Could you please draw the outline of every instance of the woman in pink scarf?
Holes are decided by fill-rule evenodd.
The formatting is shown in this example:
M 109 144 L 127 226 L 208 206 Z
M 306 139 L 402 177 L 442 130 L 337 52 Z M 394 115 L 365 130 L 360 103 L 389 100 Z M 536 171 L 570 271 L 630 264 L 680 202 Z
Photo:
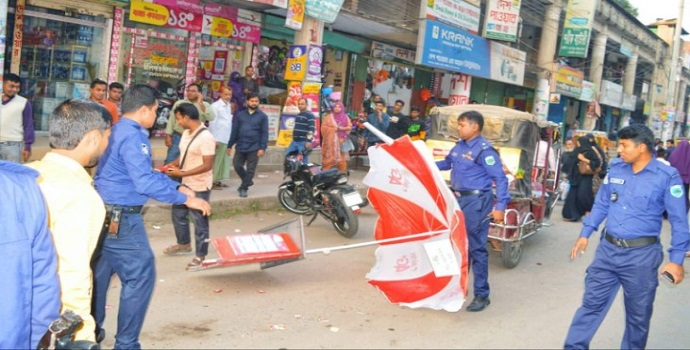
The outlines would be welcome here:
M 348 136 L 352 128 L 350 119 L 345 112 L 344 106 L 341 102 L 337 102 L 333 106 L 332 112 L 326 115 L 323 120 L 321 128 L 322 138 L 322 169 L 327 170 L 332 168 L 337 165 L 340 172 L 345 172 L 347 169 L 347 161 L 349 158 L 349 152 L 351 149 Z M 342 146 L 345 141 L 345 147 Z

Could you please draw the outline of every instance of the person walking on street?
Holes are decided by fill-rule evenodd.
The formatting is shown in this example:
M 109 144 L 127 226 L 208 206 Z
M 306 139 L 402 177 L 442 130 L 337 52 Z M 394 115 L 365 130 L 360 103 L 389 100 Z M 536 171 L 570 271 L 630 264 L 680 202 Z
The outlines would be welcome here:
M 508 188 L 508 183 L 499 154 L 481 134 L 484 123 L 484 117 L 477 111 L 468 111 L 461 114 L 457 120 L 457 128 L 460 139 L 445 159 L 435 162 L 440 170 L 451 170 L 451 187 L 465 216 L 465 222 L 469 244 L 469 261 L 474 277 L 474 298 L 468 307 L 466 311 L 476 312 L 484 310 L 490 303 L 489 295 L 490 291 L 488 280 L 488 258 L 487 243 L 490 217 L 497 223 L 503 223 L 505 210 L 511 198 Z M 494 208 L 494 196 L 492 190 L 492 183 L 496 184 L 496 203 Z
M 105 211 L 103 201 L 91 184 L 93 180 L 85 168 L 96 166 L 107 145 L 110 125 L 101 116 L 102 107 L 94 102 L 86 100 L 67 100 L 59 105 L 53 112 L 49 121 L 49 130 L 51 150 L 39 161 L 26 164 L 40 173 L 38 182 L 47 204 L 50 218 L 49 226 L 58 256 L 58 272 L 60 280 L 62 308 L 61 313 L 71 309 L 83 319 L 83 326 L 75 332 L 74 340 L 95 341 L 95 324 L 92 314 L 92 297 L 93 275 L 90 263 L 98 243 L 105 216 Z
M 2 210 L 0 210 L 0 221 L 3 227 L 0 239 L 0 278 L 3 284 L 2 290 L 3 300 L 0 304 L 0 323 L 5 328 L 0 334 L 0 349 L 35 349 L 53 321 L 59 318 L 60 304 L 60 287 L 57 271 L 57 257 L 48 225 L 48 214 L 43 197 L 36 181 L 39 176 L 38 172 L 25 166 L 12 162 L 0 160 L 0 193 L 2 193 Z
M 620 157 L 611 161 L 609 171 L 596 198 L 591 214 L 584 220 L 580 235 L 570 252 L 570 258 L 574 259 L 586 251 L 590 237 L 605 219 L 606 223 L 593 260 L 587 269 L 585 288 L 582 305 L 575 314 L 565 341 L 564 349 L 586 349 L 622 286 L 627 320 L 621 345 L 621 349 L 642 349 L 646 347 L 659 274 L 668 275 L 675 285 L 684 280 L 684 254 L 688 249 L 690 238 L 684 200 L 687 195 L 677 170 L 653 159 L 654 135 L 645 125 L 635 124 L 620 130 L 618 150 Z M 658 271 L 664 257 L 660 237 L 664 209 L 668 214 L 668 219 L 671 225 L 671 237 L 668 262 Z
M 108 86 L 106 82 L 100 79 L 96 79 L 91 82 L 89 93 L 90 91 L 90 100 L 99 104 L 103 106 L 110 114 L 112 118 L 111 126 L 113 125 L 119 120 L 120 114 L 117 105 L 109 100 L 106 96 Z
M 246 109 L 238 112 L 233 121 L 231 136 L 228 142 L 228 150 L 232 150 L 233 145 L 235 148 L 235 153 L 233 159 L 233 165 L 236 172 L 241 180 L 241 184 L 238 188 L 239 195 L 244 198 L 248 196 L 247 192 L 249 187 L 253 185 L 253 179 L 258 163 L 259 158 L 263 157 L 267 148 L 268 142 L 268 117 L 263 111 L 259 110 L 259 96 L 253 93 L 246 95 Z
M 215 120 L 215 115 L 214 110 L 211 105 L 203 100 L 203 96 L 201 94 L 201 86 L 198 84 L 192 84 L 187 87 L 187 98 L 177 101 L 170 110 L 173 111 L 182 103 L 191 103 L 198 108 L 201 123 L 209 122 Z M 177 122 L 173 115 L 168 120 L 165 131 L 165 144 L 168 149 L 164 164 L 167 164 L 180 157 L 179 146 L 181 135 L 184 130 Z
M 303 155 L 303 163 L 308 164 L 308 155 L 306 151 L 311 145 L 315 131 L 315 116 L 308 109 L 308 101 L 304 98 L 300 98 L 297 103 L 300 113 L 295 118 L 292 141 L 286 150 L 286 156 L 294 152 L 296 152 Z
M 141 214 L 144 204 L 151 198 L 165 203 L 184 204 L 190 208 L 200 210 L 205 216 L 211 213 L 210 205 L 204 200 L 196 197 L 191 189 L 172 180 L 166 175 L 152 169 L 151 147 L 147 131 L 155 121 L 160 93 L 150 86 L 138 84 L 127 89 L 123 95 L 123 118 L 113 126 L 109 143 L 99 163 L 95 178 L 95 187 L 106 205 L 107 232 L 94 268 L 94 315 L 96 320 L 97 342 L 104 338 L 103 324 L 106 316 L 106 301 L 112 275 L 117 274 L 122 284 L 114 349 L 140 349 L 139 337 L 155 283 L 155 262 Z
M 233 91 L 230 87 L 222 86 L 220 90 L 220 98 L 211 105 L 214 111 L 215 118 L 209 122 L 208 130 L 212 133 L 216 141 L 216 149 L 213 166 L 213 184 L 212 189 L 219 190 L 228 186 L 222 183 L 223 180 L 228 180 L 230 176 L 230 153 L 227 148 L 227 141 L 230 137 L 231 133 L 233 118 L 233 114 L 231 100 L 233 95 Z
M 34 131 L 33 112 L 31 104 L 26 98 L 18 95 L 22 81 L 18 75 L 11 73 L 4 75 L 2 102 L 0 109 L 0 160 L 6 160 L 18 163 L 26 162 L 30 158 L 32 145 L 34 141 Z
M 178 124 L 185 128 L 180 143 L 181 157 L 166 165 L 171 169 L 166 173 L 170 176 L 182 178 L 181 183 L 195 192 L 196 197 L 209 202 L 213 178 L 213 171 L 214 157 L 216 150 L 216 142 L 213 136 L 200 121 L 198 110 L 191 103 L 182 103 L 173 111 Z M 182 252 L 191 252 L 190 220 L 194 223 L 195 235 L 195 257 L 187 266 L 188 271 L 200 268 L 208 253 L 209 227 L 208 217 L 201 211 L 192 209 L 183 204 L 174 204 L 172 208 L 172 221 L 177 239 L 177 243 L 165 249 L 164 253 L 168 255 L 175 255 Z
M 578 162 L 586 162 L 592 170 L 597 169 L 601 171 L 605 171 L 605 156 L 602 150 L 598 147 L 592 134 L 588 134 L 578 138 L 575 142 L 579 145 L 573 152 L 574 164 L 567 175 L 570 186 L 562 211 L 562 218 L 567 221 L 577 222 L 585 215 L 590 212 L 594 203 L 595 194 L 594 189 L 595 177 L 599 177 L 600 173 L 591 174 L 581 173 L 578 166 Z
M 385 106 L 383 100 L 377 100 L 375 103 L 375 109 L 373 113 L 369 114 L 367 118 L 367 122 L 382 132 L 386 132 L 390 123 L 390 116 L 383 111 Z M 367 133 L 367 140 L 369 147 L 382 142 L 374 133 Z
M 355 149 L 352 142 L 349 138 L 349 134 L 352 128 L 352 124 L 348 116 L 344 111 L 344 105 L 340 102 L 336 102 L 333 106 L 333 110 L 324 117 L 321 127 L 322 141 L 322 170 L 328 170 L 336 166 L 340 172 L 347 172 L 347 161 L 349 158 L 349 152 Z

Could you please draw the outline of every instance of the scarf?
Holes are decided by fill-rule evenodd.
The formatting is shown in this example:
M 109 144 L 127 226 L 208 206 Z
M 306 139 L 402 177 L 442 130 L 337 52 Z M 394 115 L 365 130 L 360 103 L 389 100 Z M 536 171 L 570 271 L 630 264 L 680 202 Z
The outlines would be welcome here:
M 338 113 L 332 112 L 332 114 L 336 123 L 338 127 L 346 127 L 348 126 L 349 116 L 345 113 L 345 109 L 344 105 L 340 102 L 335 102 L 334 107 L 338 105 L 340 106 L 340 112 Z M 341 139 L 348 137 L 348 132 L 344 131 L 338 131 L 338 137 Z

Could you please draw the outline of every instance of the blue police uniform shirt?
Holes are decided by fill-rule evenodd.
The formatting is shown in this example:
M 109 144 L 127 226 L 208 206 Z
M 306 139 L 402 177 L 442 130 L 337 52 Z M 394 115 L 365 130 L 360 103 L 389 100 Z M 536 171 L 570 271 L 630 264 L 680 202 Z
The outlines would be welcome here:
M 456 191 L 479 190 L 490 190 L 492 186 L 492 182 L 496 182 L 496 194 L 497 198 L 496 209 L 504 211 L 511 199 L 508 189 L 508 181 L 503 169 L 502 163 L 499 155 L 491 146 L 490 142 L 480 135 L 468 141 L 460 140 L 451 150 L 444 160 L 435 162 L 440 170 L 447 170 L 451 169 L 451 187 Z M 478 155 L 482 159 L 475 159 Z
M 105 203 L 111 205 L 136 206 L 145 204 L 149 197 L 165 203 L 182 204 L 187 200 L 186 196 L 177 190 L 178 183 L 172 180 L 166 175 L 152 169 L 151 149 L 147 130 L 134 121 L 128 118 L 123 118 L 113 126 L 108 146 L 99 163 L 95 178 L 95 188 Z
M 676 169 L 653 159 L 646 167 L 636 174 L 632 171 L 632 165 L 624 162 L 620 159 L 615 159 L 610 162 L 609 171 L 596 196 L 594 205 L 590 214 L 583 221 L 583 227 L 579 236 L 588 238 L 596 231 L 603 220 L 608 219 L 605 226 L 608 234 L 621 239 L 632 239 L 644 236 L 659 236 L 662 226 L 664 209 L 668 214 L 668 218 L 672 228 L 671 244 L 669 250 L 670 261 L 682 265 L 685 253 L 688 249 L 690 238 L 688 223 L 685 207 L 685 193 L 681 179 Z

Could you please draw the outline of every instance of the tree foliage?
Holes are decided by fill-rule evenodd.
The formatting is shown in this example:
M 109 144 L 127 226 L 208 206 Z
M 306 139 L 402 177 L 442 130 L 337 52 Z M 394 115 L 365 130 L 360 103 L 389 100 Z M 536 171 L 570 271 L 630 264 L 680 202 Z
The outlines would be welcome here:
M 622 7 L 630 14 L 636 17 L 640 14 L 637 8 L 631 4 L 629 0 L 612 0 Z

